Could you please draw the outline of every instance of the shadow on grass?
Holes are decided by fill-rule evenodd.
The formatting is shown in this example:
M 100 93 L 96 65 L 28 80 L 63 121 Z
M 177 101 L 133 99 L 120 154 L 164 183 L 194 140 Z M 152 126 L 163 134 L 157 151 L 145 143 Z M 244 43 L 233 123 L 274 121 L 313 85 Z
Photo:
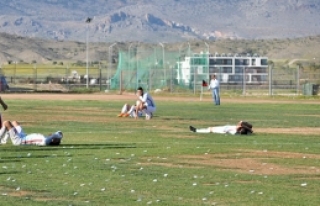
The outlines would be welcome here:
M 110 149 L 129 148 L 136 148 L 136 144 L 135 143 L 127 144 L 129 143 L 123 144 L 118 143 L 116 144 L 112 143 L 107 143 L 105 144 L 64 144 L 57 146 L 39 146 L 29 145 L 15 146 L 3 148 L 0 150 L 3 152 L 12 152 L 31 151 L 43 151 L 41 150 L 50 151 L 54 151 L 68 149 Z
M 8 171 L 4 172 L 0 172 L 0 175 L 4 175 L 13 174 L 21 174 L 21 172 L 19 171 Z

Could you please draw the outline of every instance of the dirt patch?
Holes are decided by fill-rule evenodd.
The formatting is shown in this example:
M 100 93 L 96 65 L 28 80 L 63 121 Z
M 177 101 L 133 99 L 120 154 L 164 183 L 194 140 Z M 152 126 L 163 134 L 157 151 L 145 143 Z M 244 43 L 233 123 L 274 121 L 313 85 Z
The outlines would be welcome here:
M 37 194 L 38 193 L 24 190 L 20 190 L 20 187 L 18 190 L 18 188 L 14 190 L 13 188 L 5 187 L 1 186 L 3 187 L 0 187 L 1 191 L 5 191 L 7 192 L 2 192 L 2 195 L 14 197 L 20 197 L 33 196 Z
M 200 165 L 208 165 L 218 167 L 225 170 L 232 170 L 243 173 L 248 173 L 262 175 L 271 175 L 294 174 L 320 174 L 320 169 L 315 167 L 310 167 L 296 166 L 292 168 L 284 167 L 285 166 L 265 162 L 271 157 L 265 156 L 266 157 L 240 158 L 231 158 L 226 159 L 220 158 L 215 157 L 215 155 L 202 155 L 200 156 L 185 156 L 181 157 L 183 162 L 191 164 Z M 254 154 L 251 155 L 254 156 Z
M 1 95 L 3 99 L 15 99 L 46 100 L 89 100 L 112 101 L 117 101 L 122 100 L 131 102 L 136 100 L 136 97 L 134 93 L 129 93 L 125 92 L 121 94 L 117 93 L 105 93 L 83 94 L 74 94 L 62 93 L 58 94 L 36 93 L 9 93 Z M 320 101 L 316 100 L 307 100 L 283 99 L 285 100 L 279 99 L 275 99 L 261 98 L 253 96 L 246 97 L 221 97 L 221 102 L 232 103 L 281 103 L 304 104 L 320 104 Z M 154 100 L 169 101 L 194 102 L 200 102 L 199 96 L 185 96 L 177 94 L 176 96 L 169 94 L 153 94 Z M 206 96 L 200 101 L 207 102 L 212 102 L 211 96 Z
M 0 189 L 2 192 L 2 196 L 19 197 L 19 198 L 24 197 L 29 197 L 34 200 L 39 201 L 43 201 L 58 200 L 63 200 L 61 199 L 57 198 L 53 198 L 52 196 L 45 197 L 45 196 L 45 193 L 40 191 L 36 192 L 32 191 L 21 190 L 20 188 L 15 189 L 7 187 L 1 186 Z M 44 195 L 44 196 L 38 196 L 40 195 Z
M 238 153 L 234 154 L 237 156 L 240 158 L 241 158 L 241 156 L 253 158 L 277 158 L 286 159 L 284 158 L 291 159 L 302 159 L 309 158 L 316 159 L 320 159 L 320 155 L 314 154 L 297 153 L 289 152 L 282 152 L 263 150 L 264 151 L 254 150 L 238 150 Z M 231 155 L 229 154 L 213 154 L 215 155 L 211 155 L 215 158 L 227 158 Z
M 306 135 L 310 135 L 319 134 L 320 132 L 320 128 L 318 127 L 302 127 L 296 128 L 292 127 L 294 128 L 254 128 L 254 132 L 257 133 L 263 133 L 280 134 L 295 134 Z
M 177 163 L 155 162 L 158 160 L 146 162 L 140 164 L 147 165 L 157 165 L 166 167 L 187 168 L 200 168 L 205 166 L 209 166 L 216 167 L 220 170 L 237 171 L 235 172 L 243 173 L 261 175 L 276 175 L 299 174 L 313 174 L 320 175 L 320 168 L 313 166 L 291 165 L 291 167 L 287 167 L 273 163 L 269 163 L 268 160 L 273 159 L 306 159 L 304 158 L 320 159 L 320 155 L 297 153 L 268 151 L 242 150 L 238 153 L 226 154 L 217 154 L 195 155 L 184 155 L 173 157 Z
M 146 163 L 140 163 L 140 165 L 154 165 L 166 167 L 175 168 L 200 168 L 204 166 L 198 165 L 199 166 L 195 165 L 190 165 L 182 164 L 166 163 L 153 162 L 150 162 Z

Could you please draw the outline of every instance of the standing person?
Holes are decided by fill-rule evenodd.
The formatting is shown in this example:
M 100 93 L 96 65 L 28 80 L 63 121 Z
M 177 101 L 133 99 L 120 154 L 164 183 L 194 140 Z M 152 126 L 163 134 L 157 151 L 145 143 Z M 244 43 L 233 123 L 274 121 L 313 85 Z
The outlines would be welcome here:
M 58 131 L 47 136 L 44 135 L 39 133 L 34 133 L 26 135 L 23 131 L 22 127 L 16 122 L 4 121 L 3 124 L 2 128 L 0 130 L 0 136 L 1 140 L 3 138 L 5 133 L 7 132 L 8 133 L 8 137 L 12 138 L 11 139 L 12 144 L 17 146 L 20 145 L 30 145 L 47 146 L 51 146 L 60 145 L 61 141 L 63 137 L 63 133 L 60 131 Z
M 212 75 L 211 78 L 210 83 L 208 87 L 209 88 L 207 89 L 212 91 L 212 96 L 213 100 L 215 103 L 215 105 L 220 105 L 220 84 L 218 79 L 216 79 L 216 75 Z
M 138 98 L 141 101 L 136 106 L 135 112 L 136 112 L 135 118 L 137 119 L 139 110 L 140 111 L 143 112 L 146 114 L 146 120 L 150 120 L 152 118 L 154 111 L 155 113 L 156 107 L 155 103 L 154 101 L 150 94 L 146 92 L 144 92 L 142 87 L 139 87 L 136 94 Z

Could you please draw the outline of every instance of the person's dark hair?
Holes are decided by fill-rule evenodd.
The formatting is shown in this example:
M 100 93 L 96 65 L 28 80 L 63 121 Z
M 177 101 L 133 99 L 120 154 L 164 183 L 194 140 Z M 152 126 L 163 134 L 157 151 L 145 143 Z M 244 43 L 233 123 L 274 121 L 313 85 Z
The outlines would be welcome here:
M 138 87 L 137 90 L 141 90 L 143 93 L 143 88 L 142 87 Z
M 239 133 L 243 135 L 244 134 L 248 134 L 249 132 L 249 130 L 245 128 L 241 127 Z
M 61 138 L 53 138 L 51 142 L 50 141 L 49 145 L 54 146 L 60 145 L 61 141 Z
M 253 133 L 252 126 L 253 128 L 252 124 L 251 124 L 248 122 L 242 121 L 241 124 L 242 125 L 238 128 L 236 133 L 243 135 L 251 134 Z

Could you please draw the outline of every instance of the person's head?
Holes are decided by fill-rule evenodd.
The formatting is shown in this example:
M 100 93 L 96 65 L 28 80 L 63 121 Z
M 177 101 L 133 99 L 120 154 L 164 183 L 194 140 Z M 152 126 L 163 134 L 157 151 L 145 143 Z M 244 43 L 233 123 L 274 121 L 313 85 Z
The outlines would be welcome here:
M 49 141 L 49 145 L 54 146 L 60 145 L 61 141 L 61 140 L 63 137 L 63 133 L 60 131 L 56 131 L 58 132 L 53 133 L 53 137 L 52 138 L 50 143 Z
M 216 79 L 216 75 L 214 73 L 211 77 L 212 79 Z
M 137 90 L 137 94 L 138 96 L 142 96 L 143 94 L 143 88 L 142 87 L 138 87 Z

